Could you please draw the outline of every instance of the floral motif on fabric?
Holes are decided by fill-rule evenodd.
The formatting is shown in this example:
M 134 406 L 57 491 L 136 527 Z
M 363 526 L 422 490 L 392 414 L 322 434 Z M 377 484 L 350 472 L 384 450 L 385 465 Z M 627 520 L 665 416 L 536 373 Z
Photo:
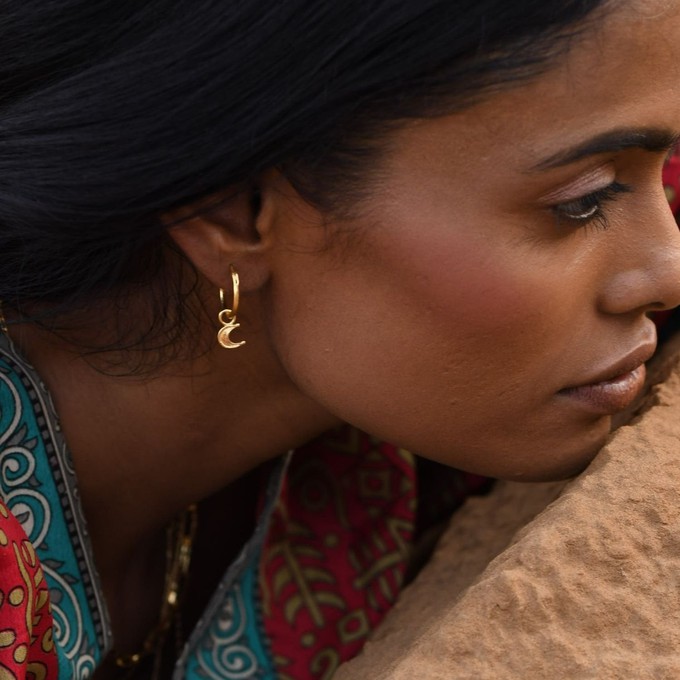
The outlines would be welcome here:
M 30 375 L 29 371 L 3 339 L 0 343 L 0 496 L 21 525 L 40 562 L 49 590 L 55 648 L 59 659 L 59 677 L 77 680 L 91 677 L 110 638 L 103 599 L 97 585 L 74 481 L 74 472 L 47 393 Z M 4 589 L 7 583 L 3 580 L 0 589 Z
M 264 491 L 257 529 L 235 562 L 230 565 L 176 665 L 173 680 L 322 680 L 330 678 L 340 663 L 358 654 L 368 636 L 397 599 L 412 550 L 416 512 L 416 470 L 412 454 L 382 442 L 346 426 L 279 460 Z M 10 511 L 0 520 L 0 608 L 0 679 L 81 680 L 88 678 L 111 643 L 111 634 L 79 503 L 74 471 L 49 396 L 33 371 L 0 334 L 0 494 Z M 436 503 L 422 517 L 427 525 L 450 507 L 451 496 L 461 500 L 476 486 L 466 478 L 452 480 L 434 473 L 443 490 L 444 510 Z M 22 603 L 32 603 L 29 615 L 18 607 L 18 587 L 25 588 Z
M 35 680 L 49 680 L 57 678 L 58 664 L 53 638 L 53 621 L 50 610 L 49 594 L 45 577 L 32 544 L 28 539 L 21 525 L 2 502 L 0 502 L 0 679 L 5 680 L 21 680 L 28 678 Z
M 264 626 L 279 679 L 286 680 L 329 679 L 341 663 L 359 653 L 369 633 L 381 620 L 397 599 L 410 553 L 416 507 L 416 482 L 413 456 L 405 450 L 380 442 L 347 426 L 298 450 L 293 458 L 286 483 L 273 515 L 271 527 L 263 552 L 260 580 Z

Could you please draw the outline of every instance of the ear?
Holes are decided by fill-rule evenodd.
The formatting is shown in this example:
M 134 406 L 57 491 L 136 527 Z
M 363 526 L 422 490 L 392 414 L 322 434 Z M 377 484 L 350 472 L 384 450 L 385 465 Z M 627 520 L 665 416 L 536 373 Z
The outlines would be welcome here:
M 230 265 L 234 265 L 240 276 L 242 291 L 254 290 L 264 285 L 269 275 L 267 254 L 271 246 L 271 230 L 272 210 L 264 207 L 260 188 L 253 183 L 235 186 L 209 198 L 173 211 L 163 216 L 170 236 L 192 263 L 215 287 L 229 289 L 231 285 Z

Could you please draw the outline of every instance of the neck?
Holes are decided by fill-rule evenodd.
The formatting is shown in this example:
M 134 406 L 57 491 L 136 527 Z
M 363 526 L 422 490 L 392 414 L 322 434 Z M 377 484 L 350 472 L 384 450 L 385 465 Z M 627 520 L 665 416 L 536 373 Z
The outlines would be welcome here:
M 53 336 L 33 327 L 19 326 L 12 330 L 14 339 L 41 376 L 52 394 L 78 475 L 80 492 L 101 577 L 124 572 L 130 558 L 186 507 L 234 484 L 256 466 L 304 443 L 335 424 L 335 420 L 293 386 L 263 340 L 249 339 L 249 344 L 233 352 L 217 347 L 195 361 L 165 367 L 151 378 L 115 377 L 98 372 L 91 364 L 54 340 Z

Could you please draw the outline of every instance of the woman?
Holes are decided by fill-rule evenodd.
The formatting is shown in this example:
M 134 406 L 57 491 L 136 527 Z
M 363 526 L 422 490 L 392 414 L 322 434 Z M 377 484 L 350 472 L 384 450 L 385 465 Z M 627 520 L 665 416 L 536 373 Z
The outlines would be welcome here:
M 648 314 L 680 304 L 680 240 L 660 182 L 662 165 L 680 130 L 680 9 L 664 0 L 342 2 L 64 2 L 8 4 L 0 19 L 4 59 L 0 68 L 0 298 L 3 302 L 2 421 L 3 570 L 0 582 L 0 670 L 15 677 L 105 678 L 328 678 L 341 661 L 354 655 L 395 599 L 415 545 L 432 524 L 432 490 L 445 468 L 415 463 L 410 451 L 459 470 L 445 485 L 448 507 L 483 483 L 466 473 L 524 480 L 564 478 L 587 466 L 609 433 L 612 416 L 628 408 L 639 393 L 657 338 Z

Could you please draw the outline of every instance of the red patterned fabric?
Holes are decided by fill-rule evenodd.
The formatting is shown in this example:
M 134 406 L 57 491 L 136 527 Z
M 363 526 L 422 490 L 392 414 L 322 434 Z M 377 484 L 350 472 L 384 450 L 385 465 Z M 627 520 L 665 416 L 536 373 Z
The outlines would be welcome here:
M 53 623 L 49 601 L 49 594 L 41 566 L 33 548 L 21 526 L 4 504 L 0 502 L 0 600 L 0 680 L 56 680 L 58 676 L 58 660 L 52 638 Z
M 664 169 L 663 180 L 665 191 L 673 212 L 677 213 L 680 208 L 680 156 L 677 151 L 668 159 Z
M 309 678 L 330 678 L 338 665 L 359 652 L 368 634 L 380 621 L 395 602 L 403 580 L 412 541 L 416 508 L 416 482 L 414 457 L 406 451 L 378 441 L 351 428 L 346 427 L 297 451 L 293 459 L 281 497 L 275 511 L 261 561 L 260 576 L 264 626 L 272 657 L 281 680 L 303 680 Z
M 680 213 L 680 155 L 677 150 L 668 159 L 664 168 L 663 175 L 663 182 L 665 192 L 672 210 L 677 219 Z M 674 313 L 678 312 L 674 310 L 654 313 L 652 317 L 655 322 L 658 326 L 663 327 Z
M 420 531 L 449 517 L 468 495 L 487 492 L 491 480 L 418 459 L 407 451 L 380 441 L 347 425 L 295 451 L 263 548 L 259 577 L 262 627 L 279 680 L 329 680 L 339 665 L 357 655 L 368 637 L 397 600 L 407 571 L 411 561 L 415 541 Z

